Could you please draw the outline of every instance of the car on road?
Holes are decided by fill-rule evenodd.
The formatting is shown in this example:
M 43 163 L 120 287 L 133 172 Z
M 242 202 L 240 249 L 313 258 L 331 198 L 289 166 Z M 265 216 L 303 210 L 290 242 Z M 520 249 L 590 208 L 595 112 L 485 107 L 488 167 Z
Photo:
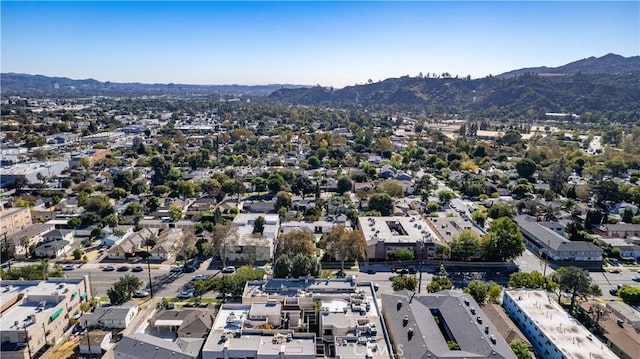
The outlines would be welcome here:
M 112 265 L 108 265 L 103 268 L 103 271 L 115 271 L 116 269 L 116 267 Z
M 609 290 L 609 293 L 612 295 L 617 296 L 617 294 L 619 290 L 622 286 L 623 285 L 619 284 Z
M 143 298 L 149 296 L 149 292 L 141 290 L 137 290 L 139 291 L 135 291 L 133 295 L 134 298 Z
M 376 283 L 372 283 L 373 288 L 376 293 L 379 289 L 379 285 Z
M 640 276 L 636 276 L 632 277 L 632 280 L 638 282 L 640 282 Z
M 63 270 L 68 271 L 76 269 L 74 268 L 76 267 L 72 264 L 68 264 L 63 267 Z
M 393 269 L 393 272 L 397 273 L 395 274 L 400 274 L 404 275 L 409 274 L 415 274 L 416 272 L 417 271 L 413 268 L 401 267 L 402 268 L 397 268 Z
M 118 267 L 117 270 L 119 272 L 125 272 L 130 270 L 129 266 L 125 265 Z
M 192 273 L 196 271 L 196 269 L 195 267 L 190 265 L 187 265 L 183 267 L 183 272 L 188 273 Z
M 139 265 L 134 267 L 133 266 L 132 272 L 140 272 L 144 271 L 144 267 Z
M 192 281 L 199 280 L 203 280 L 207 279 L 207 275 L 205 274 L 198 274 L 193 276 Z
M 234 273 L 236 270 L 235 266 L 227 266 L 222 269 L 222 273 Z
M 620 273 L 622 272 L 620 268 L 616 267 L 608 269 L 608 272 L 611 273 Z
M 184 268 L 182 267 L 184 266 L 175 266 L 170 269 L 170 272 L 178 273 L 182 273 Z
M 178 293 L 177 298 L 185 299 L 194 297 L 193 292 L 186 291 L 182 291 Z

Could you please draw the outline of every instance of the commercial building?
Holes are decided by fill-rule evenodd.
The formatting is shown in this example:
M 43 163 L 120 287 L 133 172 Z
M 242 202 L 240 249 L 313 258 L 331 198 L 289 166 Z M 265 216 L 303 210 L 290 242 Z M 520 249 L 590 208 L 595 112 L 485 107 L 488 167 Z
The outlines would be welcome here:
M 45 348 L 45 344 L 54 344 L 58 342 L 69 325 L 69 319 L 80 312 L 80 303 L 87 300 L 90 292 L 90 285 L 88 277 L 80 278 L 51 279 L 44 281 L 11 281 L 3 280 L 0 286 L 0 324 L 1 348 L 0 357 L 7 359 L 37 357 L 36 353 Z
M 618 358 L 613 352 L 574 318 L 569 315 L 547 292 L 540 290 L 505 290 L 503 297 L 503 306 L 508 314 L 519 327 L 540 356 L 547 359 L 573 359 L 596 358 L 601 359 Z
M 309 278 L 295 279 L 270 279 L 262 281 L 250 281 L 246 285 L 241 304 L 226 304 L 221 307 L 203 349 L 202 359 L 256 358 L 261 359 L 293 358 L 297 359 L 332 358 L 371 358 L 390 359 L 391 351 L 372 286 L 368 283 L 357 284 L 353 278 L 334 280 Z
M 38 174 L 47 178 L 52 178 L 60 175 L 65 170 L 69 168 L 69 162 L 63 161 L 53 161 L 49 162 L 22 163 L 11 166 L 0 168 L 0 187 L 4 188 L 8 185 L 13 183 L 17 177 L 24 177 L 29 184 L 39 183 Z
M 546 222 L 538 222 L 534 217 L 522 215 L 514 218 L 525 238 L 529 247 L 533 249 L 535 253 L 542 255 L 551 260 L 560 262 L 565 261 L 569 261 L 579 265 L 591 264 L 596 266 L 602 263 L 602 258 L 603 250 L 591 242 L 577 241 L 571 241 L 558 233 L 557 226 L 552 223 Z
M 471 296 L 458 291 L 444 291 L 423 295 L 407 291 L 390 294 L 382 294 L 382 307 L 385 321 L 396 355 L 404 359 L 443 358 L 455 359 L 470 358 L 503 358 L 516 359 L 515 355 L 508 345 Z
M 367 217 L 359 217 L 359 226 L 364 236 L 366 256 L 368 261 L 378 261 L 391 260 L 395 259 L 395 252 L 400 249 L 406 249 L 414 252 L 416 258 L 434 258 L 436 253 L 436 248 L 439 243 L 437 237 L 421 216 L 409 216 Z
M 9 236 L 17 232 L 22 230 L 28 226 L 32 224 L 32 221 L 30 209 L 26 207 L 18 207 L 5 209 L 0 208 L 0 234 Z

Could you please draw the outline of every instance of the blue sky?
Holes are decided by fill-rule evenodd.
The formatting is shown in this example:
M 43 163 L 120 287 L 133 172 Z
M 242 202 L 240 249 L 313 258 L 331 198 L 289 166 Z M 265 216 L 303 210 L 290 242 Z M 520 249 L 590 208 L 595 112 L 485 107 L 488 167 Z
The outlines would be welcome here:
M 462 76 L 482 77 L 518 68 L 543 65 L 557 66 L 586 57 L 615 53 L 627 56 L 640 55 L 640 2 L 542 2 L 431 1 L 415 2 L 134 2 L 119 1 L 105 2 L 31 2 L 2 0 L 1 5 L 1 71 L 96 79 L 103 81 L 126 82 L 213 84 L 259 84 L 278 83 L 317 84 L 340 87 L 398 76 L 448 72 Z

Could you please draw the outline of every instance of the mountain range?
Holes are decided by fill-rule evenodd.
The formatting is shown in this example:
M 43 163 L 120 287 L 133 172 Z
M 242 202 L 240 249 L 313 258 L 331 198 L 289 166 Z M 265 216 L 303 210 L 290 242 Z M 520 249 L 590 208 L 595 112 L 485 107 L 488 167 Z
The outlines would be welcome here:
M 276 101 L 293 104 L 337 106 L 356 106 L 370 108 L 389 106 L 400 109 L 434 113 L 457 113 L 467 111 L 482 112 L 493 115 L 505 115 L 543 114 L 547 112 L 583 113 L 588 112 L 623 112 L 640 111 L 640 56 L 626 58 L 618 55 L 609 54 L 599 58 L 592 57 L 555 68 L 541 67 L 516 70 L 499 75 L 476 79 L 452 77 L 447 74 L 428 77 L 405 77 L 387 79 L 379 82 L 336 89 L 321 87 L 290 89 L 283 88 L 272 93 L 269 97 Z
M 640 111 L 640 56 L 626 57 L 613 54 L 608 54 L 599 58 L 591 57 L 557 67 L 544 67 L 525 68 L 479 79 L 453 77 L 448 74 L 426 77 L 414 77 L 406 76 L 337 89 L 318 86 L 287 85 L 279 84 L 256 86 L 234 85 L 200 85 L 121 83 L 101 82 L 93 79 L 75 80 L 69 78 L 9 73 L 0 74 L 2 95 L 22 95 L 64 97 L 71 96 L 137 96 L 148 95 L 205 96 L 216 94 L 236 95 L 241 94 L 267 96 L 274 101 L 290 104 L 364 107 L 368 108 L 391 107 L 399 109 L 425 111 L 437 113 L 469 111 L 487 111 L 491 113 L 514 114 L 554 112 L 583 113 L 589 111 Z

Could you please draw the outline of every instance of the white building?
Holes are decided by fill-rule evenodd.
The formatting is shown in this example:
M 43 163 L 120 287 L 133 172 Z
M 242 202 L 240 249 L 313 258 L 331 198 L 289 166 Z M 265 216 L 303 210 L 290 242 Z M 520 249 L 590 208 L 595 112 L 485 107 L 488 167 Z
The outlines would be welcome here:
M 547 292 L 540 290 L 505 290 L 503 297 L 503 307 L 507 313 L 519 327 L 541 357 L 547 359 L 573 359 L 596 358 L 618 358 L 607 346 L 594 336 L 574 318 L 567 313 Z
M 389 216 L 385 217 L 359 217 L 359 226 L 364 236 L 365 242 L 367 260 L 371 261 L 395 259 L 395 252 L 399 249 L 407 249 L 414 252 L 417 259 L 421 253 L 427 258 L 435 257 L 435 250 L 437 242 L 437 237 L 421 216 Z
M 234 261 L 267 261 L 271 259 L 273 255 L 275 242 L 277 238 L 280 227 L 280 217 L 276 214 L 252 213 L 240 213 L 233 219 L 238 229 L 238 242 L 227 253 L 227 259 Z M 259 216 L 265 219 L 262 235 L 253 233 L 255 221 Z
M 131 301 L 118 306 L 107 306 L 96 308 L 93 313 L 86 313 L 82 316 L 80 321 L 83 327 L 107 329 L 126 329 L 138 313 L 139 309 L 137 304 Z

